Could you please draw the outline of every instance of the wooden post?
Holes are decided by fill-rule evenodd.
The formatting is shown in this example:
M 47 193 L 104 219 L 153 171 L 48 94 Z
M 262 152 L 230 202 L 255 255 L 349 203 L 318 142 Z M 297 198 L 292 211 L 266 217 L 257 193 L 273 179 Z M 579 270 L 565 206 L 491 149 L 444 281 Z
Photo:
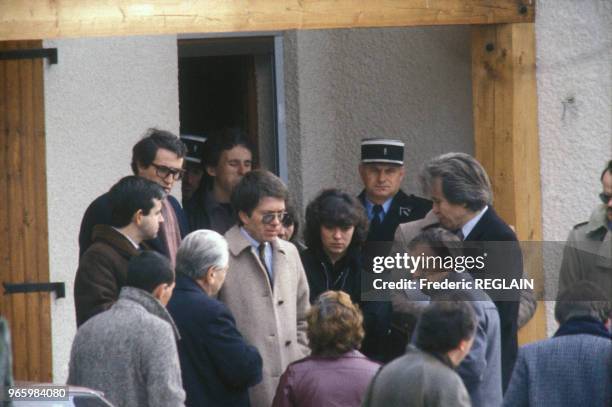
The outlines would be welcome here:
M 491 178 L 494 194 L 495 208 L 504 220 L 515 227 L 520 241 L 542 242 L 540 173 L 535 56 L 535 28 L 533 23 L 514 24 L 480 25 L 472 27 L 472 77 L 475 147 L 476 158 L 483 164 Z M 526 274 L 535 280 L 536 292 L 540 298 L 543 287 L 543 273 L 541 251 L 536 248 L 537 243 L 525 245 L 524 258 Z M 544 303 L 539 301 L 536 316 L 519 332 L 519 342 L 524 343 L 546 338 L 546 323 Z

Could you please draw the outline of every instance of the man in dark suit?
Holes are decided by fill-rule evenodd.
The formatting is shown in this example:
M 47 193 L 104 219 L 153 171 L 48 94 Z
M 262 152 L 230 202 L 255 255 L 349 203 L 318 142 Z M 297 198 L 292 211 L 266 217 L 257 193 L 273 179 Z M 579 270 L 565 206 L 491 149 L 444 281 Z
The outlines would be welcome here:
M 400 225 L 396 234 L 396 250 L 406 247 L 419 231 L 431 225 L 438 225 L 454 233 L 465 242 L 465 254 L 476 256 L 486 254 L 485 268 L 481 271 L 473 271 L 472 276 L 476 279 L 488 279 L 499 278 L 507 281 L 521 279 L 523 272 L 522 253 L 515 234 L 512 230 L 497 214 L 492 206 L 492 193 L 489 178 L 481 164 L 467 153 L 448 153 L 436 157 L 425 163 L 420 175 L 420 180 L 424 191 L 428 192 L 433 202 L 432 214 L 423 220 Z M 502 378 L 504 390 L 507 386 L 516 358 L 518 346 L 517 340 L 519 300 L 520 290 L 505 291 L 493 289 L 485 291 L 493 300 L 499 312 L 502 344 Z
M 178 201 L 169 194 L 175 181 L 180 180 L 184 174 L 183 161 L 186 151 L 185 146 L 178 137 L 169 132 L 156 129 L 149 129 L 146 134 L 133 148 L 132 161 L 131 166 L 134 174 L 159 184 L 166 192 L 166 197 L 162 202 L 162 214 L 165 221 L 160 226 L 159 234 L 156 238 L 146 241 L 147 245 L 152 249 L 168 257 L 174 265 L 176 251 L 182 239 L 188 232 L 188 224 L 184 213 Z M 108 193 L 105 193 L 94 200 L 87 209 L 82 220 L 79 236 L 80 258 L 92 243 L 92 234 L 95 225 L 111 225 L 111 213 Z
M 176 268 L 177 274 L 175 291 L 167 307 L 177 326 L 181 337 L 178 346 L 183 382 L 187 397 L 186 406 L 249 406 L 248 388 L 262 381 L 262 359 L 257 349 L 246 341 L 238 330 L 233 316 L 227 306 L 214 298 L 224 283 L 229 261 L 228 245 L 225 239 L 216 232 L 209 230 L 198 230 L 188 235 L 182 243 L 178 251 Z
M 431 202 L 425 199 L 406 194 L 399 188 L 405 175 L 404 162 L 404 145 L 403 141 L 375 138 L 362 140 L 361 147 L 361 162 L 359 166 L 359 172 L 365 188 L 358 197 L 366 210 L 370 224 L 367 242 L 392 242 L 396 229 L 399 224 L 423 218 L 431 208 Z

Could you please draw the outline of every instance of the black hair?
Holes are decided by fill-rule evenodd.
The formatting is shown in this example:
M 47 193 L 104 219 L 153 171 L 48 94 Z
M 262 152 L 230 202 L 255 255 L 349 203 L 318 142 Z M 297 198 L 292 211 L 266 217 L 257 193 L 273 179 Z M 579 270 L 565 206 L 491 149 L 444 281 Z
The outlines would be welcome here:
M 158 149 L 163 149 L 168 150 L 176 154 L 178 158 L 183 158 L 187 151 L 186 147 L 179 137 L 170 132 L 154 128 L 150 128 L 139 142 L 135 144 L 132 150 L 132 158 L 131 167 L 134 174 L 137 175 L 139 166 L 145 168 L 149 167 L 154 162 Z
M 236 212 L 243 212 L 250 216 L 255 208 L 259 205 L 260 200 L 268 197 L 280 199 L 287 201 L 288 195 L 287 189 L 281 179 L 267 170 L 253 170 L 244 175 L 233 191 L 231 197 L 231 203 Z
M 318 196 L 308 204 L 306 211 L 306 216 L 305 237 L 306 245 L 310 248 L 322 250 L 321 233 L 321 226 L 332 227 L 340 227 L 344 228 L 354 226 L 355 228 L 349 248 L 362 246 L 365 241 L 367 236 L 368 222 L 365 210 L 355 197 L 338 189 L 327 189 L 320 192 Z
M 153 199 L 161 200 L 165 198 L 165 193 L 161 186 L 154 182 L 138 176 L 127 176 L 118 181 L 109 191 L 109 200 L 111 212 L 111 226 L 118 227 L 124 227 L 131 223 L 134 215 L 138 210 L 142 210 L 143 215 L 148 215 L 154 204 Z
M 247 149 L 253 157 L 253 146 L 248 141 L 246 133 L 240 128 L 230 127 L 232 128 L 224 128 L 211 132 L 208 136 L 202 148 L 201 164 L 204 171 L 204 175 L 200 186 L 204 185 L 209 189 L 213 188 L 214 181 L 214 177 L 211 177 L 206 170 L 207 167 L 217 167 L 222 154 L 225 151 L 230 150 L 237 146 L 241 146 Z
M 247 138 L 246 134 L 241 128 L 224 128 L 213 132 L 207 137 L 202 150 L 202 165 L 204 168 L 208 166 L 216 167 L 223 151 L 229 150 L 237 146 L 241 146 L 253 153 L 253 149 Z
M 172 284 L 175 279 L 173 268 L 168 258 L 154 251 L 147 250 L 131 258 L 128 264 L 127 280 L 126 285 L 132 287 L 138 288 L 151 293 L 161 284 Z
M 474 312 L 470 304 L 464 301 L 435 301 L 426 307 L 419 319 L 416 326 L 416 346 L 426 352 L 444 354 L 452 350 L 457 348 L 462 340 L 468 340 L 473 337 L 476 327 L 476 321 Z
M 590 316 L 604 322 L 611 317 L 612 307 L 611 299 L 610 295 L 606 296 L 603 290 L 593 282 L 585 280 L 575 282 L 564 291 L 560 293 L 557 299 L 554 311 L 556 320 L 561 324 L 572 318 L 577 317 Z
M 300 229 L 300 225 L 298 215 L 294 205 L 291 202 L 290 198 L 286 203 L 286 210 L 287 214 L 283 221 L 283 226 L 286 227 L 293 225 L 293 232 L 292 237 L 288 240 L 295 244 L 298 240 L 298 234 Z

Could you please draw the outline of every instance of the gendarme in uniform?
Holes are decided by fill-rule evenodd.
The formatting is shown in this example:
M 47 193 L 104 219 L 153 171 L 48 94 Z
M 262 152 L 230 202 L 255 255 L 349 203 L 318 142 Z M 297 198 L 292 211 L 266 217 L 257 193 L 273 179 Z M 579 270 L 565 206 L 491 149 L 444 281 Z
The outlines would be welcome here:
M 367 242 L 388 242 L 393 241 L 395 232 L 399 224 L 421 219 L 428 213 L 432 206 L 431 201 L 412 195 L 405 194 L 400 187 L 405 174 L 404 163 L 404 142 L 397 140 L 374 138 L 361 140 L 361 162 L 359 170 L 365 189 L 357 196 L 366 209 L 370 225 Z

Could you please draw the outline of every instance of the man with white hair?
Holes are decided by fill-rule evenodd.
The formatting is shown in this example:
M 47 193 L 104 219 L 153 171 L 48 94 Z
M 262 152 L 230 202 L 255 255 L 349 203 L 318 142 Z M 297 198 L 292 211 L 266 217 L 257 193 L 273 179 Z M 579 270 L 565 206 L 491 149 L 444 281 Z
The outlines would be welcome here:
M 229 309 L 222 303 L 214 298 L 224 283 L 229 261 L 228 245 L 225 239 L 218 233 L 210 230 L 199 230 L 189 234 L 182 242 L 177 253 L 176 270 L 176 287 L 168 308 L 178 328 L 182 338 L 178 346 L 183 382 L 187 397 L 186 406 L 249 406 L 248 388 L 260 382 L 262 378 L 262 360 L 257 349 L 247 343 L 236 327 L 236 323 Z

